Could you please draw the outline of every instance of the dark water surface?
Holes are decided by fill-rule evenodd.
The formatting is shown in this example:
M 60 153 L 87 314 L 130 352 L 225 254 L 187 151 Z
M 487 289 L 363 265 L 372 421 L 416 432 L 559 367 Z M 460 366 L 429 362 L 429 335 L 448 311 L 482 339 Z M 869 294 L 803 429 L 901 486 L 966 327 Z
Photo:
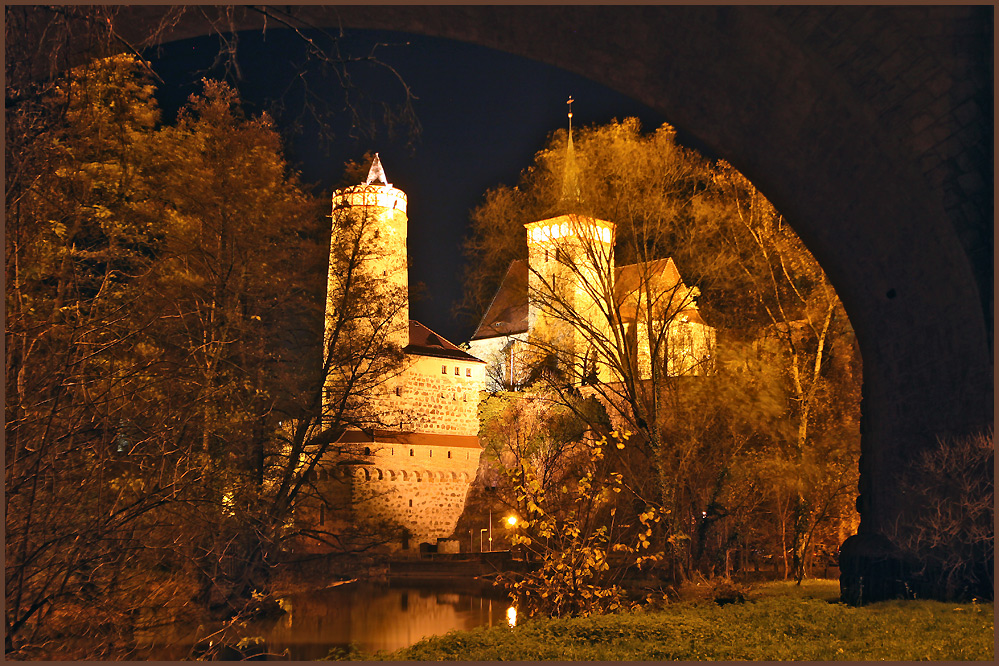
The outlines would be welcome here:
M 471 581 L 461 580 L 414 584 L 406 582 L 381 583 L 357 582 L 313 592 L 291 595 L 285 599 L 286 613 L 275 619 L 252 623 L 240 632 L 242 636 L 263 638 L 270 659 L 312 660 L 325 658 L 331 650 L 352 648 L 366 652 L 393 651 L 415 643 L 427 636 L 442 635 L 452 630 L 466 630 L 481 626 L 508 626 L 511 606 L 509 598 L 500 590 Z M 187 657 L 193 640 L 191 636 L 177 636 L 165 646 L 161 636 L 152 659 L 183 659 Z M 225 642 L 234 645 L 239 637 L 228 637 Z

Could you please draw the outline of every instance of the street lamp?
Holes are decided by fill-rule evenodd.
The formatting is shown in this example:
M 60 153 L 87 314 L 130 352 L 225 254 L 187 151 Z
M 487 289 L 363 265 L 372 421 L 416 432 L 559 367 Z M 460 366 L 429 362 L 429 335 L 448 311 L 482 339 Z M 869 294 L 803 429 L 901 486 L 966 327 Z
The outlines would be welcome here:
M 481 530 L 480 528 L 480 553 L 483 552 L 483 535 L 488 531 L 486 528 L 482 528 Z
M 518 523 L 518 519 L 516 515 L 510 515 L 504 519 L 508 529 L 515 529 Z M 509 539 L 510 543 L 510 549 L 511 557 L 514 557 L 514 545 L 512 537 Z

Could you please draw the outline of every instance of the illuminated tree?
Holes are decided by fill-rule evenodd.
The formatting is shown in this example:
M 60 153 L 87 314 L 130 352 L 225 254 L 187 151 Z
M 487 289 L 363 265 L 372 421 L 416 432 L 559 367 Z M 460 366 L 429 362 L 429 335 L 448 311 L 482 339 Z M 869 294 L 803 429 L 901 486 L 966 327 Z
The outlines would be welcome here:
M 576 392 L 598 396 L 615 422 L 633 433 L 626 450 L 608 453 L 638 502 L 660 507 L 663 518 L 655 533 L 678 577 L 688 576 L 693 567 L 721 571 L 725 550 L 761 538 L 768 549 L 792 550 L 788 572 L 801 577 L 813 538 L 834 518 L 842 525 L 855 466 L 859 367 L 848 322 L 821 269 L 768 203 L 726 164 L 713 165 L 677 145 L 671 127 L 643 136 L 635 120 L 584 129 L 567 142 L 564 133 L 556 133 L 515 188 L 492 189 L 472 215 L 473 233 L 467 244 L 470 290 L 465 307 L 478 315 L 509 262 L 531 254 L 528 285 L 534 327 L 522 355 L 530 360 L 524 377 L 562 396 L 565 405 Z M 719 346 L 692 344 L 693 313 L 719 328 Z M 779 513 L 773 533 L 761 534 L 760 518 Z M 617 236 L 610 241 L 595 231 L 613 227 Z
M 373 320 L 397 306 L 398 296 L 380 292 L 359 278 L 329 292 L 339 318 L 323 361 L 324 284 L 328 256 L 324 206 L 305 194 L 283 161 L 279 137 L 266 117 L 246 118 L 232 89 L 212 81 L 183 109 L 175 126 L 159 127 L 153 88 L 141 65 L 129 57 L 114 57 L 71 71 L 38 105 L 24 104 L 9 113 L 8 133 L 33 123 L 31 141 L 8 139 L 8 186 L 6 202 L 6 519 L 7 652 L 30 656 L 61 627 L 75 637 L 60 648 L 65 656 L 119 656 L 152 613 L 191 608 L 191 598 L 225 616 L 254 608 L 254 592 L 267 590 L 270 569 L 299 531 L 291 519 L 303 498 L 315 493 L 310 476 L 325 449 L 349 425 L 359 424 L 358 398 L 398 362 L 398 352 L 382 344 L 378 326 L 361 330 L 349 322 Z M 329 370 L 361 356 L 368 359 L 323 414 L 323 388 Z M 348 275 L 366 249 L 363 243 L 353 249 L 335 243 L 332 260 Z

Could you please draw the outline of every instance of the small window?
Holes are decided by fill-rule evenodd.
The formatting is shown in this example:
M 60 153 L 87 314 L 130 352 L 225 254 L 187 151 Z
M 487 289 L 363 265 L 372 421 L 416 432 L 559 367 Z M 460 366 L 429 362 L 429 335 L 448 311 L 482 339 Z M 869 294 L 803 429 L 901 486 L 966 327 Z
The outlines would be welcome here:
M 320 504 L 319 521 L 319 526 L 323 526 L 325 522 L 325 504 Z
M 364 454 L 365 456 L 369 456 L 371 455 L 371 451 L 370 447 L 365 447 L 364 450 Z
M 432 457 L 432 448 L 429 452 L 429 457 Z
M 454 374 L 457 376 L 460 375 L 460 368 L 457 366 L 456 365 L 454 370 L 455 370 Z
M 403 395 L 403 390 L 402 386 L 397 386 L 395 389 L 395 393 L 398 397 Z
M 415 455 L 414 453 L 414 449 L 410 449 L 409 455 L 411 456 L 411 457 Z
M 448 370 L 448 366 L 444 365 L 442 367 L 442 374 L 447 374 Z
M 453 457 L 451 456 L 451 452 L 449 450 L 447 453 L 447 458 L 451 459 L 449 458 Z
M 467 377 L 471 377 L 472 375 L 472 370 L 471 368 L 467 368 L 466 371 L 466 375 Z
M 413 505 L 413 500 L 411 499 L 409 499 L 409 507 L 412 507 Z

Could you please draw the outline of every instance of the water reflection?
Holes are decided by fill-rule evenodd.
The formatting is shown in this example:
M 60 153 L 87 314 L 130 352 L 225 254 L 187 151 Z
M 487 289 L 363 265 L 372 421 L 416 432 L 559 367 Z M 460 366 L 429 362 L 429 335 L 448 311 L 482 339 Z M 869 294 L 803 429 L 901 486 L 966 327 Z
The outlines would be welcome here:
M 247 635 L 261 635 L 266 640 L 268 652 L 281 653 L 286 650 L 292 660 L 310 660 L 325 657 L 332 648 L 346 648 L 351 644 L 364 652 L 393 651 L 412 644 L 427 636 L 440 635 L 452 630 L 466 630 L 481 626 L 495 626 L 510 618 L 508 597 L 489 588 L 458 591 L 451 587 L 407 587 L 357 583 L 312 593 L 295 595 L 289 598 L 290 611 L 274 621 L 249 626 Z

